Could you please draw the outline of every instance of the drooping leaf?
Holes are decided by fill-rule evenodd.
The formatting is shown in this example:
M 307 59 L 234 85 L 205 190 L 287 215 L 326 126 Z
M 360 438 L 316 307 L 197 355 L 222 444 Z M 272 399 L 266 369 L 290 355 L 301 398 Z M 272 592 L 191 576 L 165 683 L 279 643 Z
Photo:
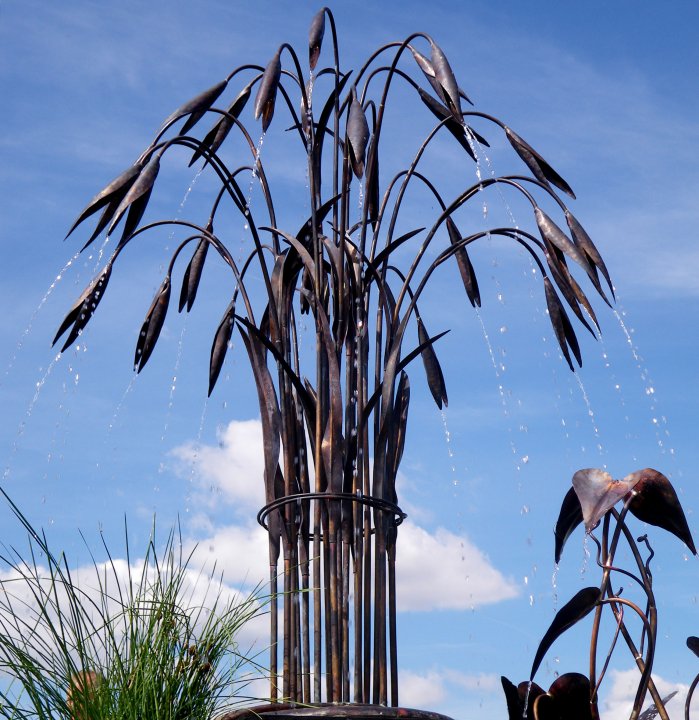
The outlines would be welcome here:
M 557 565 L 560 561 L 561 554 L 565 543 L 577 526 L 583 522 L 583 517 L 581 505 L 575 490 L 572 486 L 566 494 L 562 503 L 558 519 L 556 523 L 554 532 L 555 538 L 555 561 Z
M 352 91 L 352 98 L 349 109 L 349 113 L 347 123 L 347 135 L 351 165 L 354 173 L 357 178 L 361 178 L 364 173 L 366 150 L 369 134 L 369 127 L 363 109 L 357 97 L 355 88 L 353 86 Z
M 201 142 L 200 146 L 196 149 L 189 163 L 189 166 L 193 165 L 205 152 L 216 153 L 228 135 L 231 129 L 235 125 L 233 118 L 238 118 L 249 100 L 251 93 L 251 88 L 254 82 L 253 80 L 245 86 L 226 111 L 227 115 L 222 115 L 207 134 Z
M 584 308 L 599 331 L 599 324 L 597 320 L 595 312 L 586 296 L 575 279 L 571 274 L 562 258 L 553 256 L 550 251 L 546 250 L 545 255 L 552 276 L 568 305 L 588 331 L 595 337 L 595 334 L 583 314 L 580 305 Z
M 560 348 L 572 372 L 574 369 L 569 350 L 569 344 L 579 365 L 581 365 L 581 356 L 579 347 L 572 327 L 565 311 L 548 277 L 544 277 L 543 281 L 544 283 L 545 296 L 550 320 Z
M 460 95 L 458 86 L 452 70 L 446 57 L 440 48 L 431 40 L 431 55 L 430 60 L 436 81 L 438 82 L 441 89 L 441 97 L 454 117 L 458 122 L 463 123 L 463 115 L 461 110 Z
M 535 177 L 542 182 L 547 184 L 550 183 L 571 197 L 575 199 L 575 194 L 568 184 L 544 159 L 535 149 L 508 127 L 504 126 L 506 136 L 517 153 L 529 168 Z
M 324 8 L 316 13 L 312 20 L 309 31 L 309 65 L 311 70 L 314 70 L 317 64 L 320 52 L 325 29 L 325 10 Z
M 443 374 L 432 343 L 429 343 L 429 336 L 425 329 L 422 319 L 418 317 L 417 321 L 418 341 L 420 345 L 424 345 L 421 355 L 427 378 L 428 385 L 431 393 L 439 409 L 448 405 L 448 399 Z
M 407 373 L 401 372 L 397 390 L 394 408 L 394 421 L 391 428 L 392 433 L 388 443 L 388 457 L 390 464 L 388 479 L 395 493 L 395 483 L 398 471 L 403 454 L 407 429 L 408 415 L 410 396 L 410 382 Z
M 208 396 L 210 396 L 218 379 L 231 339 L 234 326 L 235 304 L 235 297 L 228 306 L 222 318 L 216 331 L 212 345 L 210 358 L 209 381 Z
M 208 251 L 209 243 L 206 239 L 202 238 L 199 242 L 187 267 L 184 274 L 180 293 L 178 310 L 181 312 L 186 307 L 188 313 L 190 311 L 195 300 L 202 274 L 204 264 Z
M 586 257 L 545 212 L 536 206 L 534 212 L 536 222 L 543 240 L 559 250 L 569 257 L 581 267 L 586 272 L 593 282 L 598 284 L 598 280 Z
M 85 327 L 95 311 L 105 292 L 111 273 L 112 266 L 110 262 L 97 277 L 93 279 L 66 315 L 54 338 L 52 345 L 55 345 L 59 338 L 72 326 L 71 330 L 61 350 L 62 353 L 75 341 Z
M 587 257 L 594 267 L 596 267 L 602 274 L 608 285 L 613 298 L 615 297 L 614 288 L 608 271 L 605 263 L 599 252 L 588 234 L 576 218 L 566 208 L 565 213 L 566 221 L 571 232 L 572 238 L 577 245 Z
M 126 237 L 132 231 L 127 229 L 131 227 L 135 228 L 142 216 L 160 168 L 160 154 L 156 152 L 130 187 L 120 203 L 111 222 L 106 235 L 110 235 L 125 213 L 132 207 L 136 207 L 137 213 L 130 213 L 122 238 Z
M 639 481 L 640 477 L 635 474 L 627 475 L 623 480 L 614 480 L 608 472 L 595 468 L 578 470 L 573 476 L 572 483 L 580 504 L 585 525 L 586 531 L 590 532 L 599 522 L 606 512 L 629 493 Z
M 143 169 L 143 164 L 136 163 L 123 172 L 98 193 L 91 200 L 80 214 L 71 227 L 66 236 L 66 238 L 87 218 L 102 208 L 118 199 L 117 207 Z
M 445 121 L 444 124 L 447 129 L 454 137 L 473 160 L 475 161 L 476 157 L 466 132 L 465 126 L 455 120 L 448 108 L 441 104 L 430 95 L 420 88 L 418 88 L 418 93 L 421 99 L 426 106 L 440 121 Z
M 213 104 L 227 86 L 227 79 L 217 83 L 213 86 L 203 91 L 180 106 L 167 117 L 161 127 L 165 127 L 177 119 L 186 115 L 190 115 L 179 133 L 184 134 L 196 124 L 196 123 Z
M 678 497 L 672 485 L 666 476 L 650 467 L 630 474 L 628 478 L 634 478 L 633 496 L 629 506 L 629 511 L 642 521 L 669 531 L 685 543 L 693 554 L 697 554 L 696 548 L 683 510 Z
M 157 342 L 165 320 L 169 303 L 171 287 L 170 277 L 166 276 L 156 294 L 149 308 L 139 334 L 135 353 L 134 364 L 136 370 L 139 374 L 150 357 Z
M 546 653 L 553 643 L 567 630 L 583 618 L 598 604 L 600 597 L 599 587 L 588 587 L 581 590 L 557 612 L 550 626 L 539 644 L 531 669 L 530 680 L 534 677 Z
M 369 143 L 367 154 L 365 189 L 365 195 L 367 206 L 367 218 L 373 227 L 378 219 L 380 201 L 379 172 L 379 156 L 376 143 L 377 139 L 375 134 L 373 134 Z
M 481 307 L 481 302 L 480 292 L 474 269 L 464 245 L 463 245 L 455 251 L 455 257 L 468 299 L 473 307 Z M 446 224 L 451 244 L 454 246 L 461 242 L 461 234 L 451 217 L 446 218 Z
M 699 658 L 699 637 L 693 636 L 689 636 L 686 641 L 687 647 Z
M 262 118 L 262 129 L 265 133 L 273 117 L 277 92 L 281 75 L 281 70 L 280 49 L 277 52 L 269 62 L 262 76 L 255 101 L 254 112 L 255 119 Z

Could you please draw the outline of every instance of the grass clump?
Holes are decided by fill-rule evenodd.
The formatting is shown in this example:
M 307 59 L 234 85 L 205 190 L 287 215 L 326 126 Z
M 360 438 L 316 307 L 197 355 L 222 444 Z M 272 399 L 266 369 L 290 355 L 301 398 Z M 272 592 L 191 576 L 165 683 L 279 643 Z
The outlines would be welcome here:
M 108 560 L 100 564 L 93 556 L 89 570 L 71 571 L 64 554 L 54 556 L 43 533 L 38 533 L 5 494 L 5 498 L 30 536 L 27 554 L 8 548 L 0 557 L 5 567 L 0 573 L 0 718 L 51 720 L 206 720 L 242 701 L 242 688 L 260 671 L 253 658 L 239 649 L 238 638 L 242 627 L 261 612 L 263 604 L 257 591 L 244 599 L 230 594 L 215 575 L 198 573 L 190 567 L 191 554 L 184 556 L 179 530 L 170 531 L 162 549 L 158 549 L 153 530 L 144 557 L 132 563 L 127 531 L 125 560 L 113 557 L 103 540 Z

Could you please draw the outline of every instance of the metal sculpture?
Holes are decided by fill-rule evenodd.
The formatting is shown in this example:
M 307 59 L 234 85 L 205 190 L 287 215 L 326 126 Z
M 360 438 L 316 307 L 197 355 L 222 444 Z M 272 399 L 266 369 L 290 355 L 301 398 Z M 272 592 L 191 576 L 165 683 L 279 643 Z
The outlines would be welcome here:
M 594 244 L 553 188 L 574 198 L 571 188 L 529 144 L 498 119 L 476 110 L 460 88 L 444 53 L 428 34 L 418 33 L 379 48 L 356 73 L 340 69 L 337 32 L 332 12 L 324 7 L 312 20 L 309 36 L 307 75 L 293 46 L 283 43 L 266 66 L 244 65 L 172 113 L 138 160 L 92 199 L 68 233 L 101 210 L 87 247 L 104 231 L 110 237 L 123 220 L 122 235 L 110 259 L 67 314 L 54 342 L 67 333 L 63 350 L 76 340 L 96 310 L 121 252 L 146 232 L 165 225 L 183 234 L 142 326 L 136 347 L 135 368 L 140 373 L 153 352 L 169 308 L 173 270 L 184 252 L 192 253 L 180 288 L 179 311 L 192 309 L 204 268 L 213 250 L 230 269 L 233 289 L 212 343 L 208 393 L 214 390 L 234 331 L 243 339 L 256 385 L 263 430 L 265 506 L 257 517 L 269 533 L 269 582 L 275 596 L 281 576 L 282 628 L 276 604 L 272 605 L 270 651 L 271 698 L 298 702 L 344 702 L 398 705 L 395 569 L 397 531 L 405 515 L 399 507 L 395 483 L 404 446 L 410 396 L 408 364 L 420 357 L 437 406 L 447 403 L 446 386 L 434 346 L 443 333 L 430 335 L 417 306 L 434 271 L 448 260 L 456 261 L 470 305 L 480 306 L 479 286 L 468 248 L 482 238 L 498 236 L 526 249 L 542 278 L 547 309 L 561 352 L 569 366 L 581 362 L 579 343 L 564 304 L 593 335 L 597 322 L 590 302 L 567 266 L 572 260 L 607 302 L 600 277 L 614 294 L 607 269 Z M 209 216 L 193 222 L 177 219 L 140 225 L 165 153 L 176 147 L 188 148 L 220 182 Z M 437 136 L 452 135 L 455 149 L 471 164 L 487 141 L 469 123 L 491 124 L 501 131 L 533 176 L 488 177 L 462 189 L 442 189 L 422 172 L 422 156 Z M 265 133 L 284 105 L 308 175 L 307 207 L 299 209 L 300 229 L 279 227 L 276 210 L 279 196 L 257 151 L 246 110 L 254 91 L 253 113 Z M 405 168 L 388 178 L 381 142 L 390 89 L 401 82 L 437 121 Z M 539 237 L 516 227 L 496 227 L 467 234 L 458 228 L 459 211 L 494 186 L 520 194 L 531 204 Z M 253 245 L 239 260 L 224 243 L 217 212 L 229 202 L 248 226 Z M 425 193 L 425 214 L 438 207 L 422 228 L 400 230 L 407 188 Z M 302 313 L 311 314 L 317 346 L 311 360 L 298 351 L 298 322 Z M 261 187 L 265 208 L 253 213 L 240 180 L 251 175 Z M 221 148 L 240 142 L 251 160 L 232 168 L 222 160 Z M 569 236 L 537 205 L 536 193 L 560 207 Z M 318 68 L 327 23 L 331 32 L 332 64 Z M 243 87 L 226 105 L 216 103 L 236 81 Z M 202 119 L 214 122 L 200 139 L 189 133 Z M 260 278 L 262 290 L 256 289 L 253 268 Z
M 629 720 L 649 720 L 657 716 L 664 720 L 670 720 L 665 706 L 676 692 L 662 698 L 651 676 L 658 638 L 657 610 L 650 564 L 654 554 L 647 535 L 635 538 L 628 524 L 629 514 L 641 521 L 668 531 L 681 540 L 695 556 L 697 551 L 679 498 L 667 477 L 654 469 L 647 468 L 631 473 L 621 480 L 615 480 L 606 472 L 599 469 L 578 470 L 573 477 L 572 486 L 564 497 L 555 529 L 555 563 L 559 563 L 564 545 L 575 529 L 582 524 L 597 548 L 596 561 L 602 572 L 600 587 L 584 587 L 558 611 L 540 643 L 533 662 L 529 680 L 516 686 L 504 676 L 502 682 L 507 702 L 509 720 L 543 720 L 556 717 L 584 720 L 599 720 L 598 693 L 619 638 L 623 638 L 639 671 L 639 680 Z M 533 680 L 548 650 L 565 632 L 594 611 L 589 654 L 589 678 L 579 673 L 565 673 L 557 678 L 547 693 Z M 602 611 L 606 607 L 610 608 L 616 628 L 600 670 L 598 664 Z M 621 541 L 628 547 L 636 566 L 632 571 L 616 565 Z M 635 642 L 631 629 L 635 618 L 641 621 L 640 638 Z M 617 575 L 632 586 L 625 592 L 613 582 Z M 696 638 L 689 638 L 686 643 L 695 653 L 699 647 Z M 641 713 L 647 693 L 652 697 L 652 706 Z M 699 679 L 690 688 L 686 705 L 687 719 L 692 693 Z M 592 532 L 601 524 L 601 540 Z M 621 512 L 614 507 L 623 502 Z

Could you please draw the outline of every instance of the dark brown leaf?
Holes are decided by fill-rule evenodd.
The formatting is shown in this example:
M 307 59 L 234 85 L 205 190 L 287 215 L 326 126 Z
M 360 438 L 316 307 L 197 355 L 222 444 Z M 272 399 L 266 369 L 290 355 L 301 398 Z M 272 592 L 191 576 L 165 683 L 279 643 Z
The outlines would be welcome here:
M 434 73 L 435 79 L 439 84 L 441 91 L 440 95 L 454 117 L 459 123 L 463 123 L 463 117 L 461 109 L 459 89 L 452 70 L 445 55 L 442 51 L 435 43 L 431 41 L 431 54 L 430 61 Z
M 555 679 L 549 689 L 548 694 L 554 701 L 556 715 L 554 717 L 567 720 L 592 720 L 592 710 L 590 700 L 591 691 L 589 679 L 581 673 L 569 672 L 561 675 Z
M 545 243 L 549 243 L 569 257 L 581 267 L 588 275 L 595 284 L 599 285 L 598 280 L 588 261 L 587 256 L 582 253 L 578 248 L 553 221 L 548 215 L 539 208 L 537 206 L 534 211 L 535 219 L 541 235 Z
M 202 238 L 199 242 L 187 267 L 184 274 L 180 294 L 178 311 L 181 312 L 186 307 L 188 313 L 190 311 L 195 300 L 202 274 L 204 264 L 208 251 L 209 243 L 206 239 Z
M 609 273 L 602 257 L 588 234 L 576 218 L 566 208 L 565 213 L 566 221 L 571 232 L 572 237 L 574 241 L 591 262 L 602 274 L 608 285 L 613 298 L 615 297 L 614 288 Z M 600 294 L 606 299 L 606 298 L 600 290 Z
M 583 618 L 599 603 L 600 593 L 598 587 L 588 587 L 581 590 L 557 612 L 552 623 L 539 644 L 531 669 L 530 680 L 534 677 L 546 653 L 553 643 L 567 630 Z
M 501 681 L 506 698 L 508 711 L 508 720 L 527 720 L 533 717 L 531 710 L 534 702 L 537 697 L 545 694 L 543 689 L 537 683 L 522 682 L 516 686 L 504 676 L 501 676 Z M 525 704 L 527 704 L 527 711 L 525 714 Z
M 218 379 L 231 339 L 234 326 L 235 304 L 235 298 L 228 306 L 216 331 L 212 345 L 210 359 L 209 382 L 208 394 L 210 397 Z
M 473 307 L 481 307 L 481 299 L 477 280 L 474 269 L 464 245 L 455 251 L 455 257 L 468 299 Z M 447 217 L 446 223 L 450 241 L 453 246 L 458 245 L 462 239 L 461 234 L 451 217 Z
M 468 137 L 466 133 L 466 129 L 464 125 L 456 121 L 448 109 L 419 87 L 418 93 L 422 101 L 433 114 L 441 121 L 445 121 L 444 125 L 471 158 L 475 161 L 476 157 Z
M 582 510 L 575 490 L 572 486 L 566 494 L 562 503 L 558 519 L 556 523 L 554 532 L 555 536 L 555 561 L 557 565 L 560 561 L 563 547 L 567 540 L 578 525 L 582 524 L 583 520 Z
M 573 191 L 567 183 L 544 159 L 540 154 L 536 151 L 524 140 L 512 130 L 508 127 L 504 125 L 504 129 L 509 142 L 537 179 L 546 184 L 550 183 L 571 197 L 575 199 L 575 195 Z
M 315 69 L 319 57 L 325 29 L 325 7 L 316 13 L 312 20 L 309 31 L 309 65 L 311 70 Z
M 115 210 L 134 182 L 143 169 L 142 163 L 136 163 L 123 172 L 98 193 L 92 199 L 78 217 L 71 227 L 66 236 L 66 239 L 80 223 L 103 207 L 109 204 L 113 204 L 116 198 L 117 203 L 113 210 Z M 96 234 L 99 234 L 111 217 L 103 223 L 101 230 Z M 95 234 L 88 243 L 93 239 L 97 236 Z M 104 215 L 101 221 L 104 222 Z
M 699 658 L 699 637 L 693 636 L 689 636 L 686 641 L 687 647 Z
M 448 405 L 448 399 L 443 374 L 433 346 L 427 333 L 421 318 L 417 319 L 418 342 L 423 347 L 421 355 L 427 378 L 428 385 L 431 393 L 439 409 Z
M 269 62 L 262 76 L 255 101 L 254 112 L 255 119 L 262 118 L 262 129 L 265 133 L 272 119 L 274 111 L 276 96 L 281 75 L 281 67 L 280 52 L 279 50 Z
M 111 264 L 108 264 L 97 277 L 93 279 L 67 314 L 57 332 L 52 344 L 55 345 L 59 338 L 72 326 L 71 330 L 60 352 L 65 351 L 78 337 L 94 313 L 105 292 L 111 273 Z
M 131 212 L 126 224 L 122 239 L 132 232 L 127 228 L 135 228 L 143 214 L 146 205 L 159 171 L 160 163 L 160 155 L 156 153 L 138 176 L 120 203 L 111 222 L 107 231 L 107 235 L 111 234 L 127 210 L 135 205 L 137 212 L 132 216 Z M 136 204 L 140 199 L 140 203 Z
M 358 99 L 354 88 L 352 88 L 352 99 L 350 104 L 346 130 L 350 156 L 353 172 L 357 178 L 361 178 L 364 173 L 364 169 L 367 143 L 369 138 L 369 127 L 363 110 L 361 104 Z
M 189 117 L 181 129 L 180 134 L 186 134 L 198 121 L 213 104 L 227 86 L 227 80 L 223 80 L 199 94 L 182 105 L 169 115 L 163 123 L 163 128 L 179 118 L 189 114 Z
M 205 152 L 212 153 L 216 153 L 228 135 L 234 124 L 233 118 L 237 118 L 243 110 L 249 99 L 251 94 L 251 88 L 253 83 L 252 82 L 245 86 L 226 111 L 227 115 L 222 115 L 207 134 L 201 142 L 200 146 L 196 149 L 189 163 L 190 167 L 198 158 L 203 156 Z
M 638 479 L 633 488 L 633 496 L 628 509 L 640 520 L 668 531 L 684 542 L 693 554 L 698 554 L 684 513 L 678 497 L 669 480 L 661 473 L 649 467 L 635 472 L 628 476 Z
M 563 355 L 572 371 L 574 370 L 572 360 L 570 356 L 569 347 L 572 349 L 579 366 L 581 365 L 581 356 L 579 346 L 570 322 L 549 278 L 545 276 L 544 281 L 545 296 L 550 320 L 556 337 Z
M 156 294 L 147 313 L 138 338 L 134 361 L 134 367 L 139 374 L 150 357 L 156 344 L 163 326 L 167 312 L 170 296 L 171 285 L 169 275 L 164 280 Z

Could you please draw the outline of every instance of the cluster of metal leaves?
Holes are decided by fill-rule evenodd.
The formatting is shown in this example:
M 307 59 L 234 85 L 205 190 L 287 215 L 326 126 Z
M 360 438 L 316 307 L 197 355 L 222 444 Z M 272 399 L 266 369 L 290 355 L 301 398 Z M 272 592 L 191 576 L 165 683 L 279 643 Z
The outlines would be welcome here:
M 582 469 L 574 474 L 571 487 L 564 498 L 555 530 L 555 563 L 559 562 L 564 544 L 575 528 L 583 523 L 588 534 L 605 518 L 601 542 L 594 538 L 598 551 L 597 562 L 602 570 L 601 586 L 583 588 L 558 611 L 539 644 L 532 665 L 529 681 L 516 687 L 506 678 L 502 678 L 510 718 L 597 718 L 597 692 L 601 679 L 596 679 L 596 651 L 600 626 L 599 619 L 603 604 L 609 605 L 614 615 L 617 629 L 602 672 L 603 676 L 620 632 L 638 666 L 640 675 L 632 717 L 642 718 L 667 717 L 665 706 L 674 694 L 661 698 L 650 674 L 657 635 L 657 613 L 649 564 L 653 554 L 646 536 L 635 539 L 626 525 L 627 511 L 643 522 L 665 529 L 678 537 L 696 555 L 696 548 L 677 494 L 669 481 L 662 473 L 650 468 L 634 471 L 620 480 L 614 480 L 609 473 L 600 469 Z M 532 681 L 548 651 L 555 641 L 594 609 L 595 613 L 590 654 L 590 676 L 596 684 L 592 687 L 589 678 L 574 673 L 562 675 L 546 693 Z M 611 578 L 613 572 L 621 572 L 625 578 L 632 578 L 645 596 L 645 612 L 613 590 Z M 615 567 L 615 555 L 618 541 L 623 535 L 630 544 L 638 575 Z M 642 619 L 641 644 L 635 644 L 624 619 L 623 606 L 627 606 Z M 654 702 L 644 713 L 640 712 L 645 695 L 649 690 Z M 647 545 L 650 555 L 644 563 L 638 550 L 640 543 Z M 699 654 L 699 640 L 690 637 L 687 642 L 690 649 Z M 614 506 L 623 501 L 623 509 L 619 514 Z M 614 532 L 610 530 L 612 517 L 616 522 Z
M 574 530 L 583 522 L 588 533 L 599 524 L 602 517 L 614 507 L 618 502 L 628 500 L 628 510 L 641 521 L 668 531 L 680 539 L 695 556 L 697 553 L 693 538 L 676 491 L 666 476 L 651 468 L 645 468 L 629 474 L 621 480 L 615 480 L 605 471 L 598 469 L 586 469 L 577 471 L 573 478 L 573 485 L 565 495 L 555 528 L 555 563 L 559 562 L 564 545 Z
M 454 256 L 469 304 L 480 307 L 482 295 L 468 246 L 493 233 L 525 247 L 540 268 L 549 317 L 562 353 L 571 369 L 582 361 L 580 347 L 566 306 L 593 335 L 598 324 L 590 302 L 571 272 L 569 263 L 579 266 L 599 295 L 607 302 L 600 276 L 614 294 L 608 271 L 591 239 L 555 191 L 574 197 L 572 189 L 542 156 L 507 125 L 485 113 L 463 109 L 462 101 L 471 102 L 459 86 L 445 54 L 430 36 L 419 33 L 380 49 L 372 58 L 394 52 L 380 96 L 370 98 L 368 66 L 354 76 L 333 65 L 318 70 L 327 19 L 332 23 L 333 57 L 338 58 L 333 14 L 325 7 L 313 18 L 309 34 L 308 58 L 318 103 L 322 76 L 330 76 L 330 89 L 315 116 L 297 53 L 286 42 L 266 65 L 244 65 L 170 114 L 153 142 L 131 166 L 95 196 L 81 212 L 68 234 L 93 215 L 102 212 L 85 246 L 124 223 L 121 238 L 105 268 L 78 299 L 59 328 L 54 343 L 67 333 L 63 351 L 82 333 L 103 296 L 113 268 L 124 247 L 149 228 L 166 224 L 190 233 L 175 250 L 138 335 L 134 364 L 140 373 L 155 349 L 167 316 L 176 261 L 183 252 L 192 252 L 181 282 L 179 311 L 191 311 L 210 256 L 218 256 L 231 270 L 236 285 L 213 336 L 209 370 L 209 395 L 214 390 L 236 330 L 247 353 L 258 394 L 264 442 L 265 525 L 269 531 L 270 583 L 276 593 L 279 558 L 283 558 L 283 628 L 279 630 L 276 605 L 271 608 L 270 671 L 274 682 L 278 674 L 277 639 L 282 634 L 282 695 L 298 702 L 320 701 L 322 676 L 326 676 L 325 698 L 332 701 L 388 703 L 397 704 L 395 600 L 395 547 L 400 514 L 395 482 L 404 449 L 410 398 L 409 364 L 420 356 L 431 395 L 440 408 L 448 403 L 446 383 L 434 344 L 444 333 L 430 334 L 417 306 L 434 270 Z M 492 178 L 458 190 L 449 203 L 416 167 L 424 149 L 444 127 L 470 161 L 476 160 L 475 147 L 488 141 L 468 124 L 475 117 L 499 127 L 533 176 Z M 257 85 L 251 113 L 266 133 L 281 103 L 286 107 L 302 146 L 300 161 L 308 168 L 310 213 L 296 234 L 276 226 L 275 197 L 246 125 L 245 110 Z M 187 147 L 221 182 L 209 217 L 197 222 L 175 220 L 140 225 L 159 173 L 161 156 L 172 147 Z M 383 110 L 391 82 L 406 81 L 438 123 L 416 150 L 415 161 L 387 183 L 379 171 Z M 459 208 L 498 182 L 530 200 L 538 236 L 509 227 L 463 234 L 454 218 Z M 218 152 L 232 134 L 247 143 L 267 207 L 253 214 L 236 178 L 248 163 L 231 170 Z M 217 211 L 222 200 L 230 201 L 249 225 L 253 245 L 248 256 L 237 261 L 215 231 Z M 429 190 L 426 207 L 438 203 L 440 210 L 427 226 L 394 236 L 406 187 L 418 177 Z M 298 350 L 298 315 L 310 312 L 316 333 L 316 352 L 311 367 L 304 369 Z M 568 235 L 538 205 L 528 185 L 560 206 Z M 246 282 L 250 267 L 262 278 L 265 301 L 257 309 Z M 215 105 L 238 75 L 253 74 L 225 107 Z M 398 250 L 423 237 L 407 267 L 398 268 Z M 362 178 L 365 199 L 357 218 L 352 218 L 352 194 Z M 200 139 L 191 134 L 204 117 L 214 121 Z M 331 178 L 325 177 L 324 152 L 336 160 Z M 441 241 L 442 248 L 434 259 L 426 260 L 427 247 Z M 301 114 L 297 114 L 289 86 L 301 95 Z M 404 53 L 413 72 L 396 69 Z M 426 40 L 430 55 L 422 54 L 415 45 Z M 414 347 L 405 351 L 406 338 L 416 338 Z M 282 67 L 287 53 L 292 67 Z M 352 679 L 349 657 L 355 657 Z

